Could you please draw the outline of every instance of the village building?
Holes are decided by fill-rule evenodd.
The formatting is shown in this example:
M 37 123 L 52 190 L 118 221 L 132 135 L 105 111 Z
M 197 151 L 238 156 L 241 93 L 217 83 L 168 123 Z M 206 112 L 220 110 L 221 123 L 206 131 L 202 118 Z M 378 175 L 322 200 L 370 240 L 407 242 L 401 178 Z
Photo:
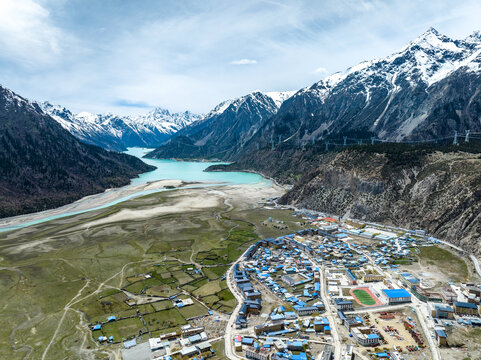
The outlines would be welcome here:
M 411 302 L 411 296 L 409 292 L 403 289 L 386 289 L 381 291 L 385 299 L 389 305 L 393 304 L 406 303 Z

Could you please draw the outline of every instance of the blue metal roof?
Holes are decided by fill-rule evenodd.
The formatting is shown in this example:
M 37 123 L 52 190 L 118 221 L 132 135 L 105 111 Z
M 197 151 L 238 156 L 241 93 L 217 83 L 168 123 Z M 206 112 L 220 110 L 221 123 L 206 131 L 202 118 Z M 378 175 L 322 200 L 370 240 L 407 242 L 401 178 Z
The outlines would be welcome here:
M 472 303 L 462 302 L 454 302 L 454 304 L 456 307 L 467 308 L 473 309 L 477 309 L 477 305 Z
M 398 298 L 411 297 L 410 293 L 404 289 L 385 289 L 387 290 L 382 290 L 388 297 L 389 298 Z

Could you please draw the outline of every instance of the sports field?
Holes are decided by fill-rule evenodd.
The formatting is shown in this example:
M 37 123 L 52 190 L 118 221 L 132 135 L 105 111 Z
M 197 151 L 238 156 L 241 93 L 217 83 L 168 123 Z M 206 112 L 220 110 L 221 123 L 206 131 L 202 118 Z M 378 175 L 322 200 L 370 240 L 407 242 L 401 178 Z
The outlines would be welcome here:
M 351 294 L 354 298 L 358 304 L 362 305 L 367 306 L 381 305 L 382 304 L 368 288 L 357 288 L 350 290 Z

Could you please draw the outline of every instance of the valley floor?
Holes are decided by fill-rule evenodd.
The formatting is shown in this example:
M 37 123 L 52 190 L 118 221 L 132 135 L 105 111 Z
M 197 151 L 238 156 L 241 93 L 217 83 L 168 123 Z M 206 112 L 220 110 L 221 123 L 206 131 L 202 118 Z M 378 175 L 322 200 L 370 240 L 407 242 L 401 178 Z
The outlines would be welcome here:
M 259 203 L 271 197 L 280 196 L 284 190 L 274 185 L 269 187 L 264 185 L 242 185 L 214 186 L 159 192 L 139 197 L 104 208 L 57 219 L 0 234 L 0 353 L 10 359 L 68 359 L 120 358 L 120 346 L 104 346 L 95 341 L 88 325 L 104 319 L 111 313 L 119 313 L 127 320 L 102 328 L 106 335 L 114 335 L 114 341 L 121 341 L 120 337 L 138 335 L 139 330 L 145 331 L 146 341 L 149 333 L 169 330 L 172 309 L 140 304 L 138 295 L 146 291 L 158 291 L 151 296 L 168 297 L 170 291 L 180 291 L 195 298 L 197 310 L 207 306 L 218 309 L 218 317 L 228 313 L 232 302 L 230 293 L 217 277 L 254 241 L 259 238 L 283 235 L 303 227 L 289 211 L 263 208 Z M 176 182 L 160 182 L 143 186 L 146 191 L 159 187 L 187 185 Z M 264 224 L 270 216 L 285 221 L 285 228 Z M 83 209 L 98 200 L 94 197 L 83 204 L 71 205 L 69 211 Z M 180 324 L 189 318 L 191 310 L 187 308 L 176 315 Z M 154 277 L 145 282 L 135 275 L 151 272 Z M 190 267 L 201 269 L 204 275 L 188 274 Z M 129 297 L 132 308 L 125 308 L 123 299 Z M 135 311 L 148 314 L 136 320 Z M 204 286 L 205 278 L 209 280 L 209 286 Z M 122 197 L 129 194 L 123 193 L 114 195 Z

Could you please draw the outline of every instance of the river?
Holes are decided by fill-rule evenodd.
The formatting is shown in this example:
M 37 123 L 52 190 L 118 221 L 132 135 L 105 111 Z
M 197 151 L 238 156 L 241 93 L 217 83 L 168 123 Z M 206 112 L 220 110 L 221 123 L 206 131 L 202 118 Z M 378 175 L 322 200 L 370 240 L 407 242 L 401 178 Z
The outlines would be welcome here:
M 136 197 L 163 191 L 170 191 L 165 189 L 141 189 L 143 185 L 161 180 L 180 180 L 188 182 L 198 182 L 205 183 L 189 186 L 190 188 L 216 185 L 239 184 L 259 184 L 267 186 L 272 185 L 270 181 L 257 174 L 242 172 L 203 172 L 207 167 L 220 162 L 196 162 L 154 159 L 142 158 L 142 156 L 153 149 L 141 148 L 129 148 L 126 153 L 140 158 L 146 163 L 158 167 L 153 171 L 141 174 L 132 180 L 130 184 L 120 188 L 110 189 L 102 193 L 88 196 L 70 204 L 58 208 L 35 213 L 0 219 L 0 232 L 15 230 L 52 220 L 62 218 L 108 207 Z M 127 194 L 124 196 L 115 196 L 119 194 Z

